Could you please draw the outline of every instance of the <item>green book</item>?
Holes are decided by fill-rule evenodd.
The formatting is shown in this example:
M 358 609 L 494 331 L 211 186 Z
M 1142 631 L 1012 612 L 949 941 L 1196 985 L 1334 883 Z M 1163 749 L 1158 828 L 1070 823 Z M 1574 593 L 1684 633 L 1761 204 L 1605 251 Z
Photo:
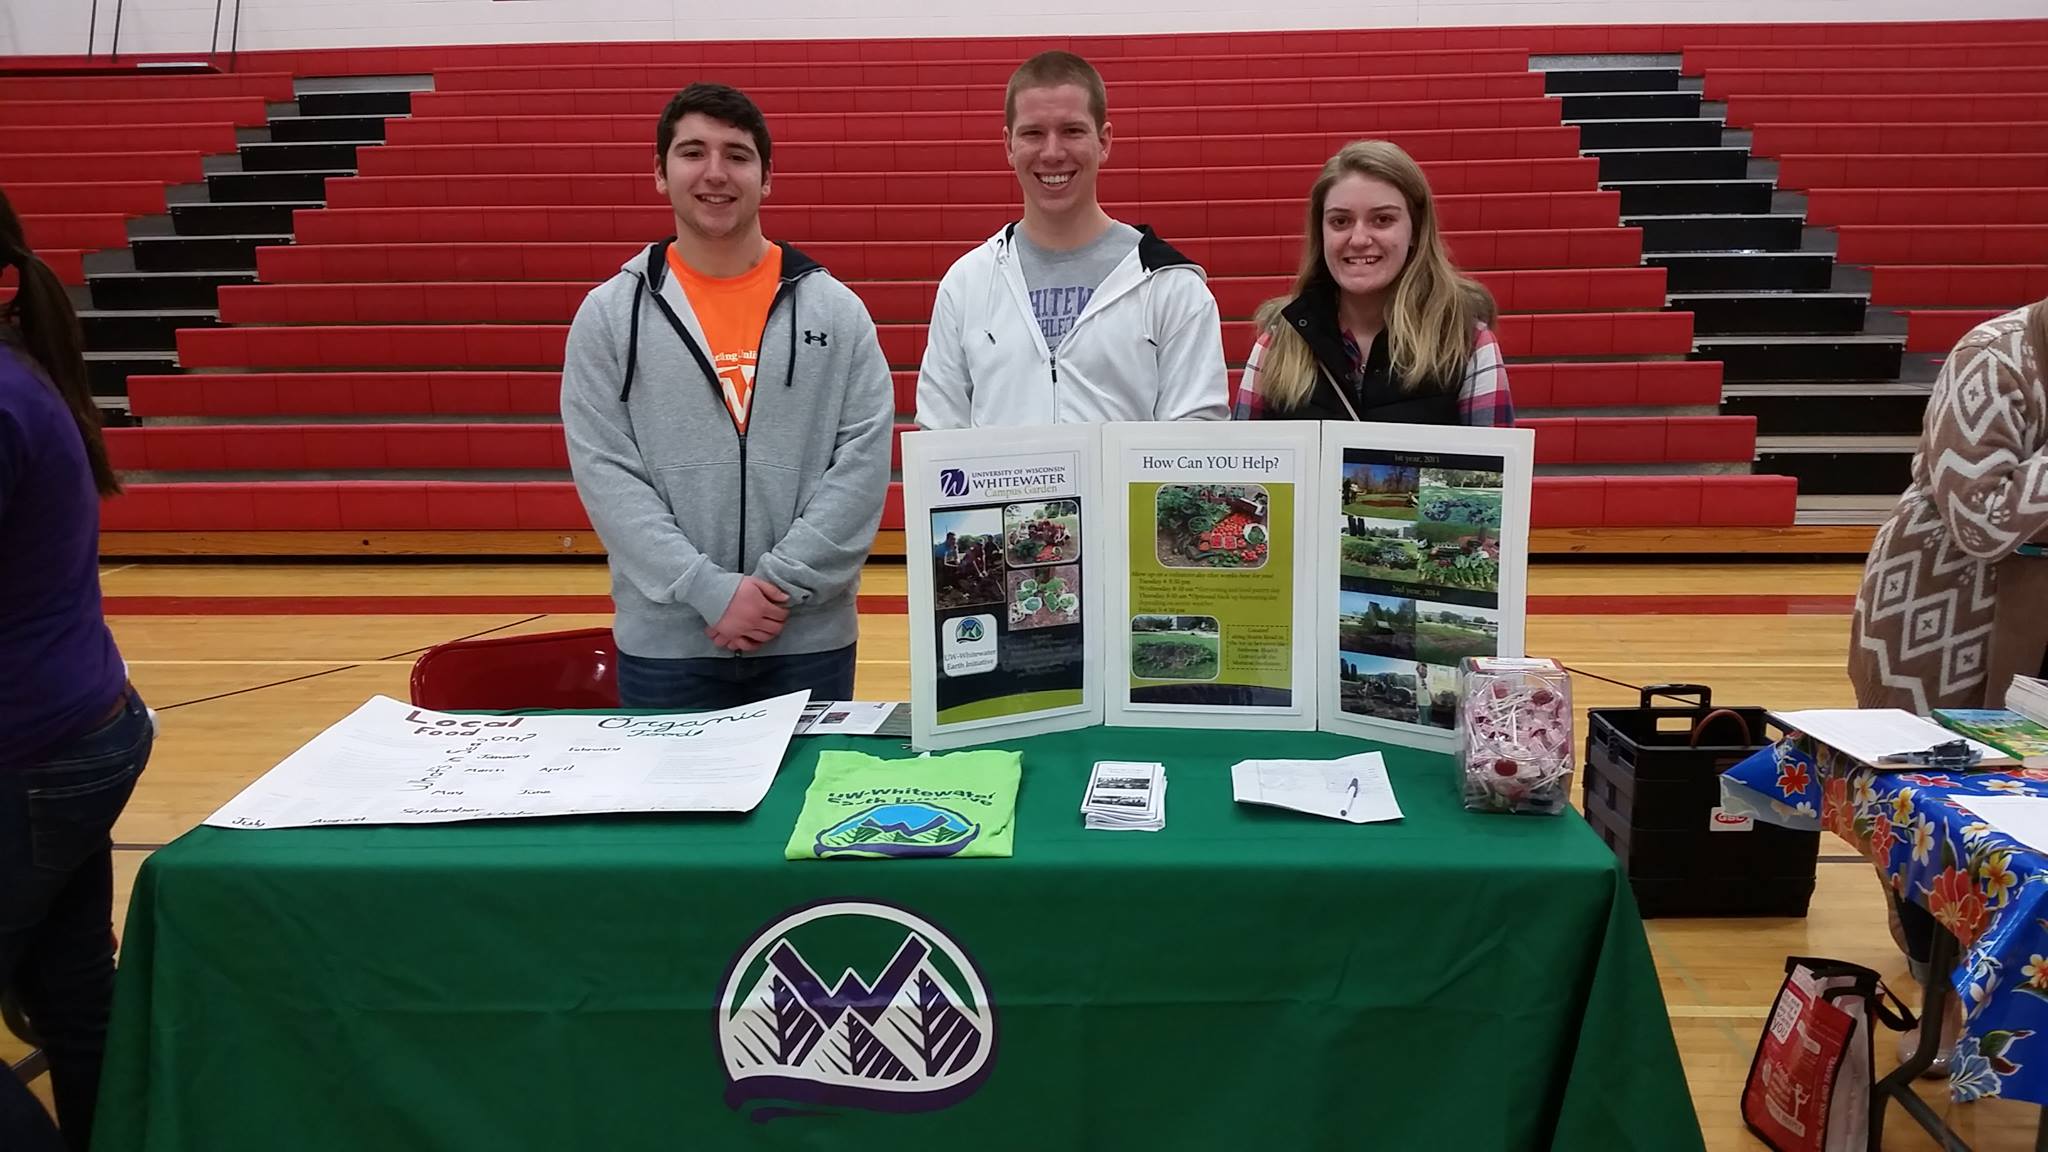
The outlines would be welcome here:
M 978 750 L 909 759 L 885 759 L 841 749 L 822 752 L 785 853 L 786 859 L 890 859 L 928 857 L 1010 857 L 1016 796 L 1021 778 L 1021 754 L 1012 751 Z
M 2000 750 L 2020 761 L 2023 767 L 2033 768 L 2048 767 L 2048 729 L 2013 711 L 1992 709 L 1936 709 L 1933 718 L 1948 729 Z

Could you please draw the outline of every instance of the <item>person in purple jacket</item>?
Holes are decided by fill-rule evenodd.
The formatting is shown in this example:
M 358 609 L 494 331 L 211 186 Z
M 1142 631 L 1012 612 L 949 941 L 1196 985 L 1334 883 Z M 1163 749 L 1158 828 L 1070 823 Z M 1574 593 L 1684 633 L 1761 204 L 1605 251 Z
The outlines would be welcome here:
M 79 323 L 63 284 L 29 248 L 12 206 L 0 194 L 0 268 L 14 271 L 17 293 L 0 307 L 0 990 L 23 1010 L 49 1061 L 58 1124 L 19 1080 L 0 1067 L 0 1147 L 13 1152 L 83 1152 L 89 1147 L 113 986 L 111 831 L 150 755 L 155 728 L 103 617 L 97 566 L 100 498 L 120 490 L 105 453 L 81 347 Z

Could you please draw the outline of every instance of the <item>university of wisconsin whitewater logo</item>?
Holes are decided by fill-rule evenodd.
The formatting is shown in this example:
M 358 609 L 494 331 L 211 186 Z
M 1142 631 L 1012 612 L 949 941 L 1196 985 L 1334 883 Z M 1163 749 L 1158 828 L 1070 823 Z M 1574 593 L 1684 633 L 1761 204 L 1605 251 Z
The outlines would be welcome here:
M 757 1122 L 831 1107 L 906 1112 L 945 1109 L 973 1095 L 993 1069 L 996 1015 L 981 975 L 964 949 L 929 922 L 899 907 L 872 901 L 823 902 L 792 911 L 757 933 L 734 961 L 723 982 L 717 1014 L 717 1041 L 728 1081 L 725 1100 L 735 1110 L 753 1105 Z M 818 973 L 841 972 L 833 985 Z
M 941 494 L 948 498 L 955 498 L 965 495 L 968 490 L 968 481 L 964 470 L 952 468 L 941 469 L 940 482 Z

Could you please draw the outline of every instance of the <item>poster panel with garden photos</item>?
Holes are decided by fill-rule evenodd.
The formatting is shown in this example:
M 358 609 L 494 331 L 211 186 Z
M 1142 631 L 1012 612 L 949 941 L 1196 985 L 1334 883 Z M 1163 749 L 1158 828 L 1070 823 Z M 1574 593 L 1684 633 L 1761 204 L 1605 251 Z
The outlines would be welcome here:
M 1224 423 L 1116 423 L 1104 427 L 1102 489 L 1106 515 L 1102 601 L 1105 722 L 1112 724 L 1175 727 L 1313 729 L 1317 720 L 1314 499 L 1319 427 L 1309 422 Z
M 1320 726 L 1324 730 L 1445 752 L 1454 750 L 1459 664 L 1467 656 L 1520 657 L 1523 653 L 1533 441 L 1531 430 L 1326 422 L 1322 427 L 1319 505 L 1326 545 L 1319 554 Z
M 1102 718 L 1099 648 L 1100 612 L 1094 592 L 1101 549 L 1097 497 L 1100 439 L 1095 426 L 914 431 L 903 436 L 906 548 L 909 587 L 913 746 L 924 750 L 949 748 L 1097 724 Z

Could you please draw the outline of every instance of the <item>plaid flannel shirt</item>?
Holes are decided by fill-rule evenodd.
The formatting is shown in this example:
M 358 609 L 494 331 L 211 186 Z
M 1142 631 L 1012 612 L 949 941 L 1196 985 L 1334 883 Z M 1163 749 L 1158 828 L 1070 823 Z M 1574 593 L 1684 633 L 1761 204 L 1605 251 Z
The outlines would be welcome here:
M 1515 414 L 1504 363 L 1495 334 L 1485 324 L 1476 327 L 1474 341 L 1459 392 L 1461 419 L 1466 426 L 1514 427 Z M 1271 332 L 1262 330 L 1248 356 L 1236 393 L 1234 419 L 1251 420 L 1265 418 L 1265 405 L 1258 387 L 1259 367 L 1271 342 Z M 1365 357 L 1348 331 L 1343 338 L 1355 374 Z

